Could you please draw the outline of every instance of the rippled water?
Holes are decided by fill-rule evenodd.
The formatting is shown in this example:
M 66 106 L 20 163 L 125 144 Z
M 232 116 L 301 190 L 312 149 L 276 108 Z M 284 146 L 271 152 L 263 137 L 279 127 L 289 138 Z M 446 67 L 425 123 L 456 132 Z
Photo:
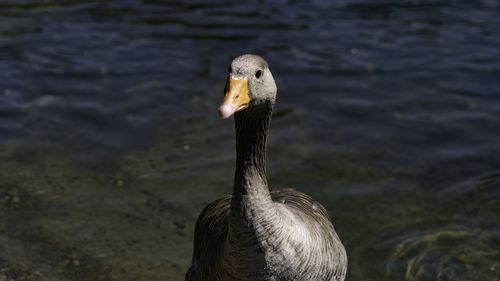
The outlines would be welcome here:
M 221 100 L 229 61 L 236 55 L 251 52 L 266 57 L 279 87 L 279 101 L 271 132 L 268 160 L 270 183 L 274 186 L 292 186 L 312 195 L 326 206 L 347 249 L 350 265 L 347 280 L 500 280 L 500 3 L 494 0 L 470 1 L 370 1 L 366 0 L 318 1 L 210 1 L 51 1 L 24 0 L 0 2 L 0 280 L 181 280 L 190 261 L 193 224 L 202 206 L 231 190 L 234 159 L 233 122 L 218 120 L 215 109 Z

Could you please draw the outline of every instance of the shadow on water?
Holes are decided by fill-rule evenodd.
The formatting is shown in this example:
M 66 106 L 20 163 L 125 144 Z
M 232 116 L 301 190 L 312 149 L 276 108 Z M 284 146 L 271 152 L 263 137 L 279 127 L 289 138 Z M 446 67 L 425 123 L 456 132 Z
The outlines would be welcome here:
M 202 207 L 231 190 L 234 162 L 233 122 L 217 120 L 216 109 L 222 96 L 227 66 L 234 55 L 254 51 L 268 59 L 279 88 L 279 103 L 275 111 L 269 143 L 268 167 L 271 186 L 297 188 L 313 196 L 326 206 L 347 249 L 350 265 L 347 280 L 500 280 L 500 234 L 498 226 L 500 207 L 500 114 L 499 85 L 500 5 L 495 1 L 300 1 L 242 2 L 228 0 L 211 2 L 146 0 L 108 1 L 16 1 L 0 2 L 0 268 L 0 280 L 181 280 L 190 262 L 194 222 Z

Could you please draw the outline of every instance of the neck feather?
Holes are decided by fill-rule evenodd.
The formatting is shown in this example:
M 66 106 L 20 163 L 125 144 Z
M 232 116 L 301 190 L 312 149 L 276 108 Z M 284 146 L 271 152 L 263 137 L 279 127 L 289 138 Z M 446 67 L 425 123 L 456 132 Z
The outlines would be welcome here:
M 269 197 L 269 193 L 266 176 L 266 169 L 265 165 L 266 159 L 266 148 L 267 134 L 271 119 L 272 113 L 272 104 L 263 104 L 251 109 L 239 112 L 235 116 L 236 140 L 237 156 L 233 197 L 240 200 L 242 196 L 249 195 L 247 196 Z
M 235 115 L 237 159 L 229 223 L 229 231 L 227 239 L 227 248 L 225 248 L 225 265 L 228 270 L 234 272 L 250 272 L 255 273 L 255 267 L 262 268 L 266 267 L 262 246 L 259 241 L 262 237 L 268 237 L 270 233 L 275 233 L 273 226 L 278 226 L 280 221 L 274 209 L 268 187 L 265 168 L 267 134 L 272 114 L 272 104 L 264 104 L 259 106 L 239 112 Z M 249 271 L 243 271 L 242 264 Z M 241 253 L 255 253 L 247 255 Z

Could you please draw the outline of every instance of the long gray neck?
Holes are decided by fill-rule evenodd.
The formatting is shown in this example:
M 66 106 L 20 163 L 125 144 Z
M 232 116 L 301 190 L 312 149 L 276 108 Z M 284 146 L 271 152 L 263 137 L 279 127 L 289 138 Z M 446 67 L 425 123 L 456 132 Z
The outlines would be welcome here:
M 272 201 L 267 183 L 265 162 L 266 158 L 266 146 L 267 134 L 272 114 L 272 104 L 263 104 L 237 113 L 235 116 L 237 156 L 236 168 L 230 214 L 228 235 L 224 249 L 224 268 L 228 274 L 230 280 L 250 280 L 249 276 L 255 277 L 254 280 L 264 280 L 262 269 L 267 268 L 266 251 L 269 247 L 277 247 L 282 242 L 275 239 L 281 235 L 283 227 L 280 215 Z
M 233 191 L 233 200 L 240 200 L 244 197 L 256 197 L 262 199 L 270 199 L 266 175 L 266 169 L 265 165 L 266 159 L 266 148 L 267 134 L 271 119 L 273 106 L 270 104 L 263 104 L 253 108 L 239 112 L 235 116 L 236 138 L 237 157 Z
M 265 268 L 264 252 L 258 239 L 268 236 L 264 233 L 270 229 L 269 225 L 277 225 L 277 218 L 272 210 L 273 206 L 267 183 L 265 164 L 267 131 L 271 120 L 272 104 L 264 104 L 239 112 L 235 116 L 237 157 L 229 224 L 229 231 L 226 243 L 224 260 L 225 268 L 231 274 L 255 272 L 255 268 Z M 247 280 L 244 278 L 239 278 L 235 275 L 231 280 Z M 249 255 L 241 253 L 254 253 Z

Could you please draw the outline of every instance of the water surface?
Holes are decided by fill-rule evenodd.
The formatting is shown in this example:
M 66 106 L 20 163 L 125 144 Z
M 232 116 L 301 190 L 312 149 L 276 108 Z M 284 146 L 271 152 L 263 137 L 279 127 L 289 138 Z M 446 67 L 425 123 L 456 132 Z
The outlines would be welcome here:
M 232 121 L 219 120 L 216 115 L 231 58 L 242 53 L 258 53 L 268 60 L 279 88 L 279 99 L 269 141 L 268 165 L 269 181 L 273 187 L 294 187 L 311 195 L 326 206 L 347 249 L 349 260 L 348 280 L 500 280 L 500 3 L 496 1 L 321 1 L 196 1 L 43 1 L 25 0 L 0 2 L 0 280 L 181 280 L 190 260 L 193 228 L 197 215 L 207 203 L 230 192 L 234 165 L 234 137 Z

